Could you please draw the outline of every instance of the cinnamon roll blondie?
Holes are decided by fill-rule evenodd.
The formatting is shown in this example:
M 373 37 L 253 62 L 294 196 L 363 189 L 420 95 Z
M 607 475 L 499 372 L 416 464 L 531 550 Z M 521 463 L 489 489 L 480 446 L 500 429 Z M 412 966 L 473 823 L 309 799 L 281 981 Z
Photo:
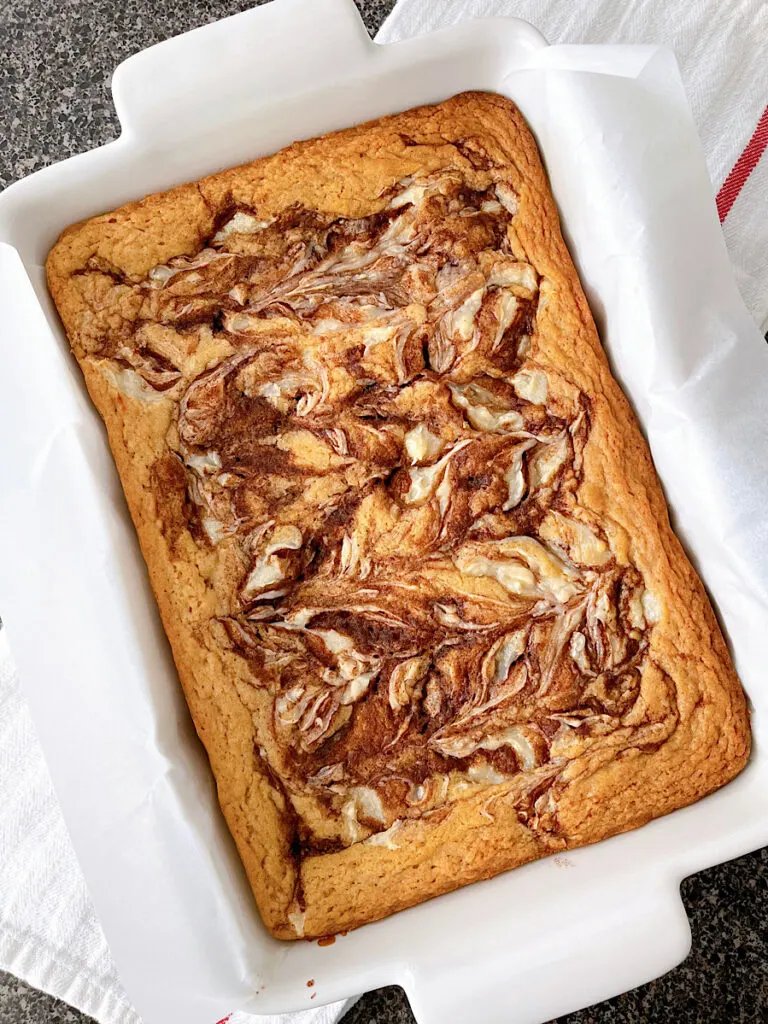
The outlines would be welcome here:
M 748 756 L 750 737 L 745 699 L 705 592 L 673 532 L 646 443 L 610 370 L 559 227 L 558 215 L 533 138 L 514 104 L 499 95 L 470 93 L 290 147 L 277 154 L 129 204 L 65 230 L 47 259 L 49 285 L 93 401 L 104 420 L 192 716 L 210 758 L 222 806 L 268 929 L 278 938 L 317 937 L 356 926 L 549 853 L 594 842 L 695 801 L 739 773 Z

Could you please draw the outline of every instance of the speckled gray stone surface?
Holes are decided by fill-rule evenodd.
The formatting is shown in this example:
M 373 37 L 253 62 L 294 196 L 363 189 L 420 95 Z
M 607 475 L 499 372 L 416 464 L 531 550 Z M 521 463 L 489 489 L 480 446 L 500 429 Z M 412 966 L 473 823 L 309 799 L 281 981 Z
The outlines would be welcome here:
M 161 4 L 139 0 L 1 0 L 0 13 L 0 187 L 40 167 L 112 139 L 118 130 L 109 92 L 110 73 L 122 59 L 145 47 L 182 31 L 251 7 L 255 0 L 180 0 Z M 683 896 L 693 929 L 693 951 L 685 963 L 659 980 L 600 1005 L 560 1019 L 557 1024 L 746 1024 L 768 1021 L 768 850 L 702 873 L 683 884 Z M 86 1024 L 86 1017 L 0 971 L 0 1024 Z M 389 988 L 365 995 L 345 1018 L 344 1024 L 412 1024 L 413 1018 L 401 989 Z M 393 6 L 393 0 L 356 0 L 371 33 L 376 30 Z M 446 1020 L 445 1024 L 483 1024 L 482 1020 Z M 514 993 L 510 992 L 510 1024 L 515 1020 Z

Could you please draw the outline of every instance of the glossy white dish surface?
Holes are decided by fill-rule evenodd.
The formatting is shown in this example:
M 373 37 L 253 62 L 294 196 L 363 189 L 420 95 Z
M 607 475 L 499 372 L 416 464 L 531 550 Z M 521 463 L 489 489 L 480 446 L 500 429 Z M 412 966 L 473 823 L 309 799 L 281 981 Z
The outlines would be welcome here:
M 677 889 L 683 876 L 768 842 L 768 760 L 764 753 L 768 700 L 763 674 L 768 658 L 768 352 L 736 292 L 690 114 L 670 54 L 650 47 L 547 47 L 534 28 L 513 19 L 488 20 L 383 48 L 370 42 L 351 0 L 280 0 L 141 52 L 117 70 L 112 88 L 124 133 L 115 143 L 36 173 L 0 196 L 1 422 L 5 442 L 0 479 L 0 605 L 37 728 L 82 867 L 124 983 L 146 1023 L 212 1024 L 234 1008 L 267 1014 L 317 1005 L 385 984 L 403 984 L 419 1024 L 472 1021 L 535 1023 L 626 990 L 663 972 L 685 957 L 691 936 Z M 45 288 L 42 264 L 55 237 L 68 224 L 126 201 L 274 151 L 284 144 L 473 88 L 504 92 L 520 104 L 541 144 L 566 232 L 616 373 L 633 402 L 649 439 L 679 530 L 712 594 L 754 708 L 755 752 L 748 768 L 734 783 L 698 804 L 610 841 L 526 866 L 338 938 L 333 945 L 275 942 L 263 930 L 217 805 L 210 773 L 186 711 L 101 424 L 87 397 Z

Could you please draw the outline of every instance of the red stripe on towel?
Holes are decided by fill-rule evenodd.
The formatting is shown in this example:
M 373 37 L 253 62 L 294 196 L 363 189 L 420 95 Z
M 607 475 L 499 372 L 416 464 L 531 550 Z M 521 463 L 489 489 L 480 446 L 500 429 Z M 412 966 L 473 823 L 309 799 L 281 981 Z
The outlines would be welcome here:
M 720 223 L 724 221 L 745 183 L 768 145 L 768 105 L 760 119 L 751 138 L 725 180 L 717 195 L 716 202 Z

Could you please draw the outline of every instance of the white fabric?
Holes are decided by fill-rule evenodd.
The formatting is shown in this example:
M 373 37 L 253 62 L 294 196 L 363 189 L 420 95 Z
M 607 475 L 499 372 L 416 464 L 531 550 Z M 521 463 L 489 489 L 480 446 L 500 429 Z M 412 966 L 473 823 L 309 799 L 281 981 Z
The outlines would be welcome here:
M 142 1024 L 123 989 L 105 939 L 87 893 L 28 711 L 21 693 L 4 629 L 0 629 L 0 968 L 65 1001 L 93 1017 L 102 1024 Z M 267 1017 L 233 1013 L 230 1024 L 334 1024 L 353 1003 L 353 999 L 302 1013 Z
M 667 45 L 677 57 L 715 191 L 719 189 L 753 133 L 768 102 L 768 2 L 759 0 L 547 0 L 400 0 L 377 36 L 378 42 L 390 42 L 456 24 L 468 18 L 500 15 L 517 16 L 531 23 L 552 43 L 615 43 Z M 747 181 L 722 226 L 738 283 L 747 306 L 764 333 L 768 328 L 768 155 L 766 151 Z
M 83 1010 L 104 1024 L 141 1024 L 122 988 L 102 932 L 91 906 L 16 677 L 4 632 L 0 631 L 0 956 L 0 967 Z M 578 0 L 401 0 L 379 33 L 379 42 L 391 41 L 482 15 L 515 15 L 531 22 L 552 42 L 664 43 L 677 54 L 714 186 L 718 189 L 749 139 L 768 100 L 768 66 L 763 47 L 768 34 L 768 5 L 762 0 L 700 0 L 691 3 L 680 0 Z M 749 178 L 725 221 L 724 230 L 743 296 L 763 331 L 768 327 L 768 160 L 765 155 Z M 352 1001 L 299 1014 L 271 1018 L 234 1013 L 230 1024 L 300 1024 L 334 1024 Z

